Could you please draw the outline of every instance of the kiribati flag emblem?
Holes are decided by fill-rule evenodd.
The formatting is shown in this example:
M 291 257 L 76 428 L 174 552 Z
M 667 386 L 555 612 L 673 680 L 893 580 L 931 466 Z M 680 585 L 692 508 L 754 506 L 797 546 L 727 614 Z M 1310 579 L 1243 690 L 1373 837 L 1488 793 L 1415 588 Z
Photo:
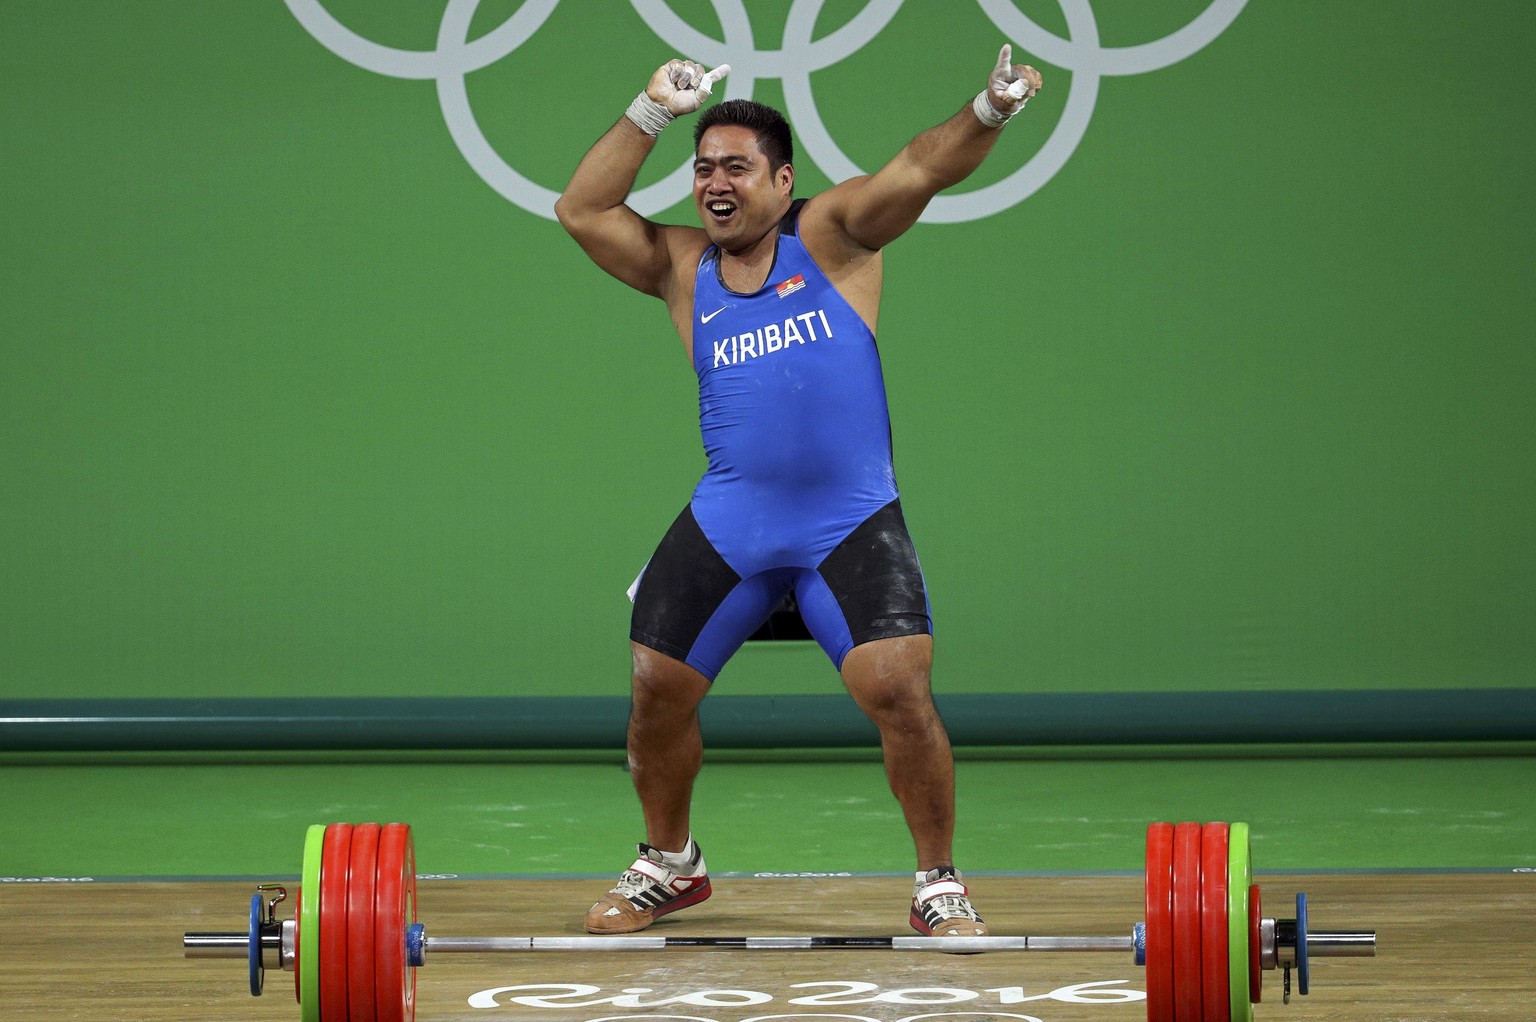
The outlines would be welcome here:
M 803 289 L 806 285 L 802 275 L 797 274 L 791 278 L 777 285 L 776 284 L 777 297 L 783 298 L 794 292 Z

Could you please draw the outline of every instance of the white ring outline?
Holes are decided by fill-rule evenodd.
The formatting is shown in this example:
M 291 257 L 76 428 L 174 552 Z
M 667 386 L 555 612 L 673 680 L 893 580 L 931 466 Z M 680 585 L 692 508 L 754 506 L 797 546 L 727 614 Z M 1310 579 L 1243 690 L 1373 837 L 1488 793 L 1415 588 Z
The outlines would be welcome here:
M 1159 70 L 1188 58 L 1213 41 L 1226 30 L 1246 6 L 1247 0 L 1211 0 L 1206 9 L 1184 26 L 1159 40 L 1128 47 L 1099 47 L 1096 31 L 1091 44 L 1078 39 L 1069 19 L 1070 41 L 1049 33 L 1032 22 L 1008 0 L 975 0 L 999 30 L 1020 43 L 1027 52 L 1045 62 L 1075 72 L 1091 71 L 1104 76 L 1128 76 Z
M 289 12 L 318 41 L 333 53 L 352 64 L 384 76 L 408 79 L 435 79 L 447 74 L 466 74 L 498 62 L 518 48 L 542 27 L 558 5 L 559 0 L 527 0 L 505 23 L 473 42 L 459 41 L 446 50 L 442 47 L 440 32 L 438 49 L 429 51 L 409 50 L 385 46 L 356 34 L 337 19 L 323 5 L 322 0 L 284 0 Z
M 1188 24 L 1159 40 L 1127 47 L 1101 47 L 1090 0 L 1058 0 L 1066 19 L 1070 40 L 1055 35 L 1034 24 L 1008 0 L 976 0 L 981 9 L 999 30 L 1038 60 L 1073 72 L 1066 101 L 1057 123 L 1039 151 L 1007 177 L 979 189 L 934 197 L 919 220 L 928 223 L 960 223 L 995 215 L 1033 195 L 1062 169 L 1086 133 L 1097 100 L 1100 77 L 1148 73 L 1188 58 L 1227 30 L 1248 0 L 1213 0 Z M 467 36 L 480 0 L 448 0 L 433 51 L 388 47 L 352 32 L 325 8 L 322 0 L 284 0 L 296 20 L 321 44 L 350 63 L 378 74 L 407 79 L 435 79 L 440 108 L 454 143 L 474 171 L 497 193 L 527 211 L 551 220 L 557 193 L 526 178 L 503 159 L 480 129 L 467 93 L 466 75 L 504 59 L 534 35 L 553 13 L 560 0 L 527 0 L 497 28 L 472 41 Z M 757 50 L 743 0 L 712 0 L 724 39 L 714 40 L 678 17 L 665 0 L 631 0 L 631 6 L 662 42 L 707 64 L 731 63 L 734 71 L 726 80 L 727 98 L 750 98 L 757 78 L 780 78 L 788 112 L 805 151 L 829 179 L 841 180 L 866 173 L 844 154 L 828 132 L 816 104 L 809 74 L 855 55 L 890 23 L 904 0 L 870 0 L 849 22 L 820 39 L 810 38 L 824 0 L 793 0 L 786 22 L 783 44 L 779 50 Z M 691 192 L 691 158 L 661 180 L 629 195 L 629 203 L 641 216 L 651 216 L 681 201 Z

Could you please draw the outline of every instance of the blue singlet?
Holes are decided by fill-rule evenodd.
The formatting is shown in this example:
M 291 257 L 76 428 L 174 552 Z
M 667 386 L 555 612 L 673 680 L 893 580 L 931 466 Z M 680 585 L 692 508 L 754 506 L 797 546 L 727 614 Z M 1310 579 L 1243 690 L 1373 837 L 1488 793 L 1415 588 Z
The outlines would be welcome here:
M 932 622 L 920 566 L 903 519 L 892 467 L 890 430 L 880 362 L 872 332 L 811 259 L 797 234 L 798 201 L 781 222 L 774 263 L 765 285 L 749 295 L 732 292 L 719 279 L 719 250 L 710 246 L 699 259 L 695 287 L 693 356 L 700 388 L 700 425 L 709 464 L 690 501 L 664 537 L 635 587 L 630 638 L 635 642 L 686 662 L 710 680 L 791 592 L 806 627 L 839 669 L 848 653 L 862 642 L 932 632 Z
M 719 250 L 712 245 L 700 259 L 695 284 L 693 362 L 699 380 L 701 433 L 709 464 L 692 497 L 691 507 L 700 528 L 730 566 L 743 578 L 778 567 L 816 568 L 831 550 L 865 520 L 897 497 L 887 402 L 874 334 L 816 265 L 797 234 L 797 218 L 805 200 L 799 200 L 781 224 L 775 261 L 765 286 L 747 295 L 728 290 L 719 276 Z

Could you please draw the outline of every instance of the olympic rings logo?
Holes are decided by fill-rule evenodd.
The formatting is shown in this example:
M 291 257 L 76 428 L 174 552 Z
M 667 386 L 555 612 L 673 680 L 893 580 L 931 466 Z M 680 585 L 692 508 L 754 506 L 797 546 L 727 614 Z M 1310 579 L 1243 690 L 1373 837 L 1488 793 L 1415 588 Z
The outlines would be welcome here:
M 1008 0 L 976 0 L 982 11 L 1018 52 L 1072 73 L 1068 95 L 1056 126 L 1036 154 L 1006 178 L 972 191 L 935 197 L 921 218 L 926 223 L 957 223 L 985 218 L 1013 207 L 1040 189 L 1065 165 L 1088 130 L 1102 77 L 1138 75 L 1156 71 L 1186 59 L 1220 36 L 1244 8 L 1248 0 L 1214 0 L 1185 26 L 1158 40 L 1118 48 L 1101 45 L 1091 0 L 1059 0 L 1070 38 L 1059 37 L 1032 22 Z M 848 23 L 816 40 L 811 35 L 825 0 L 792 0 L 781 49 L 758 49 L 743 0 L 711 0 L 725 38 L 713 39 L 679 17 L 664 0 L 631 0 L 632 7 L 671 52 L 710 66 L 729 62 L 733 69 L 724 86 L 728 98 L 750 98 L 758 79 L 780 80 L 788 113 L 803 149 L 830 180 L 842 180 L 868 172 L 845 155 L 823 124 L 810 83 L 811 73 L 848 59 L 876 37 L 893 20 L 904 0 L 870 0 Z M 357 35 L 330 14 L 322 0 L 284 0 L 291 13 L 312 36 L 334 54 L 361 68 L 391 77 L 434 81 L 449 134 L 470 166 L 499 195 L 531 213 L 551 219 L 557 193 L 522 176 L 492 147 L 475 119 L 466 88 L 466 75 L 504 59 L 535 35 L 555 10 L 560 0 L 526 0 L 504 23 L 473 41 L 467 37 L 480 0 L 447 0 L 433 51 L 389 47 Z M 660 180 L 631 194 L 629 204 L 645 217 L 656 214 L 689 195 L 692 173 L 690 160 Z

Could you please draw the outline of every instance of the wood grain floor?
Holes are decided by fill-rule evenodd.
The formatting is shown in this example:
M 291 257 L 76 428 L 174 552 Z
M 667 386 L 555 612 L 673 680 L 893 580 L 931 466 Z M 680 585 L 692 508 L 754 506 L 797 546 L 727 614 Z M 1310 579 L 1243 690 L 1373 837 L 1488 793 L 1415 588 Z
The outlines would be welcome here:
M 872 951 L 804 952 L 667 951 L 640 954 L 541 953 L 438 956 L 419 972 L 417 1017 L 425 1022 L 535 1022 L 613 1018 L 682 1018 L 736 1022 L 749 1019 L 946 1019 L 1131 1020 L 1144 1018 L 1144 1004 L 1116 991 L 1142 991 L 1141 970 L 1119 954 L 1035 952 L 953 956 Z M 1311 996 L 1280 1005 L 1278 973 L 1270 973 L 1256 1018 L 1324 1022 L 1463 1022 L 1468 1019 L 1531 1022 L 1536 1013 L 1536 873 L 1484 874 L 1380 874 L 1260 877 L 1270 916 L 1306 889 L 1316 929 L 1374 928 L 1380 932 L 1377 958 L 1315 961 Z M 142 883 L 0 885 L 6 947 L 0 959 L 0 1009 L 10 1019 L 207 1021 L 299 1019 L 290 976 L 272 973 L 264 997 L 249 996 L 244 962 L 183 959 L 182 932 L 243 930 L 252 883 Z M 719 879 L 712 900 L 663 921 L 653 932 L 675 935 L 904 934 L 906 884 L 901 878 Z M 583 910 L 606 885 L 596 880 L 476 881 L 424 879 L 419 888 L 420 916 L 433 936 L 576 935 Z M 1130 877 L 982 877 L 971 879 L 976 903 L 998 933 L 1121 935 L 1142 915 L 1140 881 Z

